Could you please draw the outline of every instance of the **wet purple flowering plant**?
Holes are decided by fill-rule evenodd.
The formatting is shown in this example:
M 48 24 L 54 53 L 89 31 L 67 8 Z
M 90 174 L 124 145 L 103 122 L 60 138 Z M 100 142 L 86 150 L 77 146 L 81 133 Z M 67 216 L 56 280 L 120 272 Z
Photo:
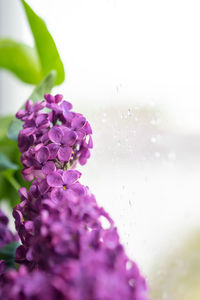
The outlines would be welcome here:
M 10 196 L 17 234 L 15 236 L 8 228 L 8 219 L 0 210 L 0 299 L 11 300 L 148 300 L 146 283 L 135 262 L 128 258 L 122 245 L 115 224 L 107 212 L 97 204 L 95 197 L 91 192 L 88 187 L 81 184 L 81 174 L 78 170 L 78 166 L 86 164 L 93 146 L 91 126 L 83 115 L 74 111 L 71 103 L 63 99 L 62 95 L 58 94 L 54 96 L 50 92 L 53 87 L 62 83 L 65 77 L 64 68 L 54 41 L 42 19 L 35 13 L 25 0 L 20 0 L 25 11 L 35 43 L 35 48 L 26 45 L 25 53 L 23 44 L 10 40 L 0 41 L 2 54 L 7 58 L 3 67 L 8 69 L 25 82 L 37 85 L 24 107 L 17 112 L 16 117 L 12 120 L 8 129 L 8 136 L 3 137 L 3 146 L 7 141 L 9 153 L 12 145 L 14 153 L 20 151 L 21 161 L 14 162 L 2 152 L 0 142 L 0 181 L 3 175 L 10 185 L 5 188 L 7 198 L 10 188 L 12 192 Z M 17 190 L 21 201 L 17 202 L 16 191 L 13 198 L 13 189 Z M 11 67 L 10 62 L 15 62 L 12 57 L 16 57 L 17 65 Z M 5 196 L 0 190 L 0 200 Z M 15 142 L 11 145 L 8 137 Z M 104 227 L 104 220 L 109 225 Z M 36 55 L 33 62 L 33 51 Z
M 0 285 L 0 298 L 12 300 L 34 299 L 93 300 L 125 299 L 136 300 L 148 300 L 145 280 L 141 275 L 136 264 L 128 258 L 123 247 L 120 243 L 118 233 L 113 221 L 103 208 L 99 207 L 94 196 L 87 187 L 83 186 L 79 181 L 82 174 L 74 168 L 79 164 L 85 164 L 90 156 L 90 152 L 93 146 L 92 141 L 92 129 L 85 117 L 78 113 L 73 112 L 71 104 L 63 99 L 61 95 L 54 96 L 49 94 L 44 96 L 44 101 L 33 103 L 29 100 L 26 104 L 24 110 L 20 110 L 16 115 L 23 123 L 23 127 L 19 133 L 18 144 L 21 154 L 21 161 L 24 167 L 22 174 L 24 179 L 32 182 L 29 190 L 23 187 L 19 191 L 21 202 L 14 207 L 13 212 L 17 232 L 21 243 L 17 249 L 15 255 L 16 262 L 19 266 L 18 270 L 11 270 L 5 271 L 5 262 L 1 261 L 0 268 L 1 272 Z M 2 229 L 5 233 L 2 237 L 2 244 L 16 239 L 7 228 L 7 220 L 3 213 L 0 217 Z M 107 220 L 109 226 L 104 228 L 102 218 Z

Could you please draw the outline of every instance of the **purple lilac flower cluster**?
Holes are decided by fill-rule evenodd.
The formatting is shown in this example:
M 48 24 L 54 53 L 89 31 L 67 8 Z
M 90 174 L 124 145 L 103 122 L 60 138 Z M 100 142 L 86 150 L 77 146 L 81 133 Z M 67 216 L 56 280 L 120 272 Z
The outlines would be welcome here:
M 24 122 L 23 127 L 19 134 L 18 141 L 19 148 L 22 154 L 21 161 L 24 166 L 22 173 L 24 180 L 31 181 L 35 178 L 44 179 L 49 174 L 57 169 L 68 169 L 76 166 L 77 161 L 84 166 L 90 156 L 90 150 L 93 146 L 91 135 L 92 133 L 92 129 L 84 116 L 78 113 L 72 112 L 72 104 L 64 100 L 62 101 L 62 95 L 58 95 L 54 96 L 49 94 L 44 96 L 44 101 L 34 103 L 30 100 L 26 102 L 25 109 L 18 112 L 16 117 Z
M 91 129 L 90 125 L 82 115 L 71 112 L 72 106 L 66 101 L 62 101 L 62 96 L 45 95 L 45 99 L 42 103 L 31 104 L 30 100 L 26 104 L 25 110 L 18 112 L 17 117 L 24 121 L 24 126 L 19 135 L 19 147 L 22 154 L 22 162 L 25 166 L 23 173 L 24 179 L 33 180 L 29 191 L 22 187 L 19 191 L 21 201 L 14 209 L 13 214 L 17 231 L 22 244 L 18 248 L 16 252 L 16 262 L 21 265 L 18 271 L 12 270 L 2 275 L 0 282 L 0 298 L 11 300 L 37 299 L 52 300 L 56 299 L 71 300 L 147 300 L 146 284 L 135 263 L 128 259 L 122 246 L 119 241 L 119 237 L 113 221 L 103 208 L 99 207 L 94 196 L 87 187 L 82 185 L 79 181 L 81 173 L 73 168 L 78 160 L 83 165 L 90 156 L 90 148 L 92 148 Z M 45 108 L 49 109 L 48 113 L 40 111 Z

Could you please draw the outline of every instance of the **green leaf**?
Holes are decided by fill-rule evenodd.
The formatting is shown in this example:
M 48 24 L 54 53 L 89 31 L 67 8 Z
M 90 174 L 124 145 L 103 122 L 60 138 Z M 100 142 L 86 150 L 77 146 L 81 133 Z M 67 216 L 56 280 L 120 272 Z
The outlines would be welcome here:
M 31 29 L 35 40 L 35 46 L 37 50 L 41 65 L 42 69 L 43 77 L 47 75 L 51 70 L 56 70 L 57 72 L 56 85 L 60 84 L 64 81 L 65 77 L 64 68 L 57 49 L 54 41 L 50 33 L 49 32 L 45 23 L 32 9 L 24 0 L 21 0 L 22 3 L 24 7 L 28 20 Z
M 20 185 L 15 178 L 13 172 L 13 170 L 6 170 L 2 172 L 2 175 L 6 178 L 13 188 L 17 191 L 19 190 L 21 186 Z
M 9 182 L 13 188 L 14 188 L 17 192 L 20 187 L 20 185 L 14 177 L 14 172 L 19 169 L 19 166 L 11 162 L 11 160 L 5 155 L 1 152 L 0 153 L 0 169 L 1 175 L 3 175 Z
M 3 165 L 8 159 L 10 166 L 10 161 L 13 167 L 14 164 L 14 169 L 6 169 L 6 166 L 0 168 L 5 170 L 0 172 L 0 201 L 6 200 L 9 204 L 12 209 L 20 201 L 18 193 L 16 189 L 21 186 L 25 186 L 21 174 L 22 165 L 19 158 L 19 151 L 17 147 L 17 143 L 8 139 L 7 134 L 7 129 L 11 118 L 9 117 L 0 118 L 0 154 L 1 152 L 5 158 L 6 155 L 6 159 L 3 159 Z M 1 157 L 2 159 L 2 154 Z
M 22 186 L 28 188 L 29 190 L 31 182 L 24 181 L 24 180 L 21 174 L 23 167 L 20 160 L 20 156 L 21 156 L 16 142 L 11 140 L 10 140 L 7 136 L 2 139 L 0 139 L 0 152 L 1 152 L 8 157 L 10 161 L 11 161 L 16 165 L 18 166 L 18 170 L 5 170 L 0 173 L 0 201 L 5 200 L 9 203 L 10 207 L 12 208 L 21 201 L 18 194 L 17 189 Z
M 17 242 L 13 242 L 8 244 L 7 245 L 0 249 L 0 258 L 1 260 L 5 260 L 7 269 L 14 268 L 15 260 L 15 253 L 17 248 L 20 244 Z
M 14 73 L 18 78 L 27 83 L 34 84 L 38 84 L 42 79 L 42 73 L 40 63 L 36 50 L 24 44 L 14 41 L 10 39 L 0 39 L 0 67 L 8 70 Z
M 33 102 L 35 102 L 42 99 L 45 93 L 49 93 L 53 87 L 55 83 L 56 77 L 56 71 L 51 71 L 44 79 L 34 90 L 32 94 L 30 95 L 29 99 L 33 100 Z M 13 140 L 16 141 L 17 141 L 19 132 L 22 128 L 22 122 L 14 117 L 14 118 L 10 125 L 8 129 L 8 137 Z M 24 107 L 23 105 L 22 109 Z
M 13 117 L 14 116 L 2 116 L 4 117 L 0 117 L 0 141 L 6 137 L 7 135 L 7 131 L 10 123 Z
M 34 102 L 38 101 L 42 99 L 43 99 L 45 93 L 50 93 L 55 84 L 56 79 L 57 75 L 57 72 L 54 70 L 50 72 L 43 80 L 33 91 L 29 98 L 30 99 Z
M 8 170 L 17 170 L 19 167 L 15 164 L 11 162 L 7 156 L 0 152 L 0 172 Z
M 11 209 L 19 203 L 20 201 L 19 195 L 15 188 L 11 185 L 7 179 L 2 176 L 0 176 L 0 201 L 6 201 L 9 205 Z

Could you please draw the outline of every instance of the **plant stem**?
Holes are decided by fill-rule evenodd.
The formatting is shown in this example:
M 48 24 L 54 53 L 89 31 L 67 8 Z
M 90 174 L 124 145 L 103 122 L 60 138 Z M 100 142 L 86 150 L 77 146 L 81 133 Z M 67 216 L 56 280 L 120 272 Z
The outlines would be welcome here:
M 9 176 L 9 175 L 5 173 L 3 174 L 4 176 L 15 189 L 16 190 L 18 191 L 20 188 L 21 187 L 17 180 L 12 176 Z

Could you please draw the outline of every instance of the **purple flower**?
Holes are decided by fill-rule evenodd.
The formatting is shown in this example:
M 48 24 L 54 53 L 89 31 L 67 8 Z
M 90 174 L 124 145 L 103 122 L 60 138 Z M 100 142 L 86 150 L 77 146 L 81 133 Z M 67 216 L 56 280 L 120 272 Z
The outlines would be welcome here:
M 55 156 L 56 155 L 61 162 L 65 162 L 69 161 L 70 158 L 72 153 L 72 147 L 75 143 L 77 138 L 77 136 L 74 131 L 68 130 L 63 128 L 63 131 L 60 127 L 56 126 L 50 129 L 48 134 L 50 141 L 54 143 L 54 146 L 53 153 L 54 154 L 50 153 Z
M 35 157 L 36 157 L 35 167 L 41 167 L 44 174 L 49 174 L 56 170 L 56 167 L 54 162 L 53 161 L 49 161 L 50 155 L 50 151 L 48 147 L 41 147 L 36 153 Z
M 23 126 L 25 128 L 21 131 L 24 135 L 29 136 L 35 134 L 33 133 L 38 133 L 39 129 L 42 132 L 41 130 L 49 127 L 49 123 L 50 125 L 48 118 L 48 114 L 46 114 L 42 113 L 44 114 L 39 114 L 32 119 L 27 121 L 26 122 Z
M 51 194 L 52 200 L 58 201 L 63 199 L 67 197 L 71 197 L 72 199 L 72 192 L 74 192 L 79 195 L 85 194 L 84 193 L 84 187 L 79 183 L 76 181 L 80 178 L 81 174 L 79 171 L 73 170 L 67 170 L 62 173 L 54 172 L 48 175 L 47 178 L 47 182 L 49 186 L 53 188 Z
M 28 100 L 25 105 L 25 110 L 19 110 L 16 115 L 17 118 L 22 120 L 23 121 L 31 120 L 37 112 L 45 107 L 45 103 L 43 102 L 36 102 L 34 105 L 32 100 Z

